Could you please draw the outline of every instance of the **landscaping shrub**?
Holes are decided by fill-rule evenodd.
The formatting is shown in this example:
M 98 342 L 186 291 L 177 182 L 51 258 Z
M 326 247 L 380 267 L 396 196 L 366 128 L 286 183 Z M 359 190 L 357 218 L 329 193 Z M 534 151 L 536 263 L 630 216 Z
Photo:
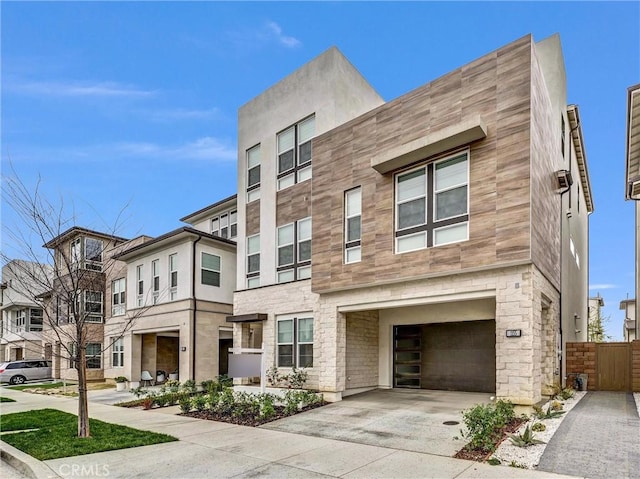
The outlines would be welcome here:
M 181 410 L 185 414 L 190 412 L 192 407 L 191 400 L 190 396 L 186 395 L 182 395 L 179 399 L 178 403 Z
M 499 400 L 496 404 L 481 405 L 477 405 L 469 410 L 463 412 L 463 421 L 468 431 L 461 430 L 461 435 L 470 441 L 465 448 L 469 450 L 478 449 L 489 452 L 493 452 L 496 447 L 496 442 L 501 438 L 501 429 L 516 417 L 511 402 Z
M 185 381 L 181 386 L 183 391 L 190 393 L 196 393 L 197 391 L 197 387 L 195 381 L 190 379 L 190 380 Z

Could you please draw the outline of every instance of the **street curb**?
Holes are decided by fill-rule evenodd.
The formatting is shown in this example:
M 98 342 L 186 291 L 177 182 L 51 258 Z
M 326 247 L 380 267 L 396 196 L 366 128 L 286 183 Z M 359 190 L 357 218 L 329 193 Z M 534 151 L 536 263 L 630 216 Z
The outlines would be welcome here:
M 0 459 L 10 465 L 24 475 L 32 479 L 56 479 L 62 477 L 57 474 L 49 467 L 40 461 L 27 454 L 0 440 Z

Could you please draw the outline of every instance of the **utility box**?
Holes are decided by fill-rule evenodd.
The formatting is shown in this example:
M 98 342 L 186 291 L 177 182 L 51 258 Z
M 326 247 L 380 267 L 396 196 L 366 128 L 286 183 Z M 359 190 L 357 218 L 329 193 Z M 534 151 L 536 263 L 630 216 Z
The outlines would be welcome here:
M 588 374 L 586 373 L 581 373 L 576 376 L 580 379 L 580 391 L 587 391 Z

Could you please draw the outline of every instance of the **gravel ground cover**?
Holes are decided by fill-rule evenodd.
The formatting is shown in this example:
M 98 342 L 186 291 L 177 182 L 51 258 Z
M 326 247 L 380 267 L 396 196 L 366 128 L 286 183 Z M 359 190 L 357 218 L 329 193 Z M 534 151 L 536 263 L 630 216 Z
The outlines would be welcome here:
M 545 442 L 542 444 L 538 444 L 526 447 L 520 447 L 513 445 L 509 438 L 503 441 L 491 457 L 499 460 L 502 465 L 530 469 L 535 469 L 548 443 L 568 413 L 584 396 L 587 392 L 577 391 L 571 399 L 561 401 L 563 404 L 563 410 L 567 412 L 556 418 L 540 420 L 533 417 L 528 421 L 520 426 L 516 434 L 522 433 L 527 426 L 531 426 L 535 423 L 540 422 L 546 426 L 546 431 L 535 432 L 535 438 Z M 548 401 L 542 408 L 546 411 L 552 401 Z M 636 406 L 640 399 L 640 395 L 636 395 Z

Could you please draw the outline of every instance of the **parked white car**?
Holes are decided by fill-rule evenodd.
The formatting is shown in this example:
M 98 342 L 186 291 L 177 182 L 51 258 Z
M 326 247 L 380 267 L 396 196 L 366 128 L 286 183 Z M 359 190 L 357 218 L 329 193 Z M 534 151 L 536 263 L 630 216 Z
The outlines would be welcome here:
M 20 360 L 18 361 L 5 362 L 0 364 L 0 383 L 21 384 L 31 380 L 35 380 L 52 379 L 51 361 L 41 360 Z

